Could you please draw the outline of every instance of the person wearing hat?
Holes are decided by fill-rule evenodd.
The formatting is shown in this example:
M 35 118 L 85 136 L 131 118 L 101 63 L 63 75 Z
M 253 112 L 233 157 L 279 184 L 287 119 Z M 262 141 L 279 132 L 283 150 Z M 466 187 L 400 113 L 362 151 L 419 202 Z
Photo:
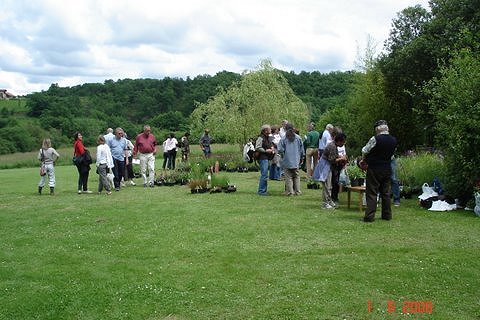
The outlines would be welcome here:
M 364 222 L 372 222 L 374 221 L 377 204 L 377 195 L 380 194 L 381 204 L 381 218 L 384 220 L 391 220 L 392 216 L 390 199 L 391 179 L 391 160 L 397 146 L 397 142 L 396 138 L 389 134 L 389 129 L 386 120 L 379 120 L 374 124 L 375 136 L 371 137 L 367 143 L 362 149 L 363 160 L 368 164 L 366 179 L 366 208 L 365 215 L 363 219 Z

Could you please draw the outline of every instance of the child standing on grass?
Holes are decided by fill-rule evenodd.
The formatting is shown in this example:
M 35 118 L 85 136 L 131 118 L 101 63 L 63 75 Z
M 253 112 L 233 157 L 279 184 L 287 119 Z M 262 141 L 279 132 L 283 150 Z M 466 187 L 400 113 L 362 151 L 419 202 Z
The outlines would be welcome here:
M 107 171 L 110 171 L 114 166 L 113 160 L 109 146 L 105 143 L 105 139 L 103 135 L 100 135 L 97 140 L 97 146 L 96 161 L 97 171 L 99 178 L 98 192 L 100 195 L 104 187 L 107 192 L 107 195 L 111 195 L 111 185 L 107 178 Z
M 46 173 L 40 177 L 40 181 L 38 185 L 38 193 L 41 194 L 42 190 L 46 183 L 46 178 L 48 175 L 50 191 L 50 195 L 54 195 L 54 190 L 56 181 L 55 180 L 55 176 L 54 163 L 59 156 L 58 152 L 53 148 L 51 146 L 51 140 L 47 138 L 42 141 L 42 147 L 39 151 L 37 158 L 41 161 L 41 165 L 43 166 Z

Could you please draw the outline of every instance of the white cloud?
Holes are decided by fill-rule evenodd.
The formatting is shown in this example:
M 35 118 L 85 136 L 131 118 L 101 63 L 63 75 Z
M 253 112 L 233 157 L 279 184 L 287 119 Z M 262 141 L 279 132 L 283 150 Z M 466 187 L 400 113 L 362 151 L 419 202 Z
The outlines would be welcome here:
M 388 36 L 392 20 L 399 11 L 418 2 L 427 8 L 427 0 L 365 0 L 361 1 L 339 0 L 335 1 L 319 0 L 180 0 L 174 1 L 158 0 L 81 0 L 5 0 L 0 18 L 0 86 L 20 95 L 48 88 L 51 83 L 68 86 L 89 82 L 102 82 L 107 79 L 154 77 L 194 77 L 200 74 L 214 74 L 223 70 L 238 72 L 255 68 L 262 59 L 270 58 L 275 66 L 287 71 L 319 71 L 324 72 L 353 69 L 358 47 L 364 48 L 368 35 L 377 41 L 380 48 Z

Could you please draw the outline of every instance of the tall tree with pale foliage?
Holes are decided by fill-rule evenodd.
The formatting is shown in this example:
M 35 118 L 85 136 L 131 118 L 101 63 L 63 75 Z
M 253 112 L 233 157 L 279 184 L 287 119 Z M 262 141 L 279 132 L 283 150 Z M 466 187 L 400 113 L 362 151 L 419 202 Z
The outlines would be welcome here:
M 216 141 L 222 141 L 230 143 L 244 144 L 250 137 L 256 137 L 259 133 L 262 124 L 280 124 L 282 120 L 286 119 L 302 130 L 310 119 L 310 113 L 306 104 L 296 96 L 283 75 L 273 68 L 269 60 L 263 60 L 256 70 L 243 73 L 240 81 L 227 88 L 220 91 L 206 103 L 198 105 L 191 115 L 192 133 L 199 137 L 204 128 L 210 128 L 212 135 Z

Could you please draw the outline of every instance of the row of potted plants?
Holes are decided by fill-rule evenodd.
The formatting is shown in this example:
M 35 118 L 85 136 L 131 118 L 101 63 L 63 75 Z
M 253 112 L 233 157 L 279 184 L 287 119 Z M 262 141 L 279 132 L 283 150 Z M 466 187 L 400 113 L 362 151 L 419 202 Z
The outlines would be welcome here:
M 188 185 L 192 193 L 204 193 L 209 192 L 213 193 L 220 192 L 227 192 L 227 193 L 236 191 L 236 187 L 230 183 L 229 177 L 219 171 L 220 170 L 218 162 L 215 163 L 208 159 L 205 159 L 205 161 L 201 161 L 189 163 L 180 163 L 175 170 L 161 170 L 157 171 L 156 176 L 158 177 L 155 181 L 156 186 Z

